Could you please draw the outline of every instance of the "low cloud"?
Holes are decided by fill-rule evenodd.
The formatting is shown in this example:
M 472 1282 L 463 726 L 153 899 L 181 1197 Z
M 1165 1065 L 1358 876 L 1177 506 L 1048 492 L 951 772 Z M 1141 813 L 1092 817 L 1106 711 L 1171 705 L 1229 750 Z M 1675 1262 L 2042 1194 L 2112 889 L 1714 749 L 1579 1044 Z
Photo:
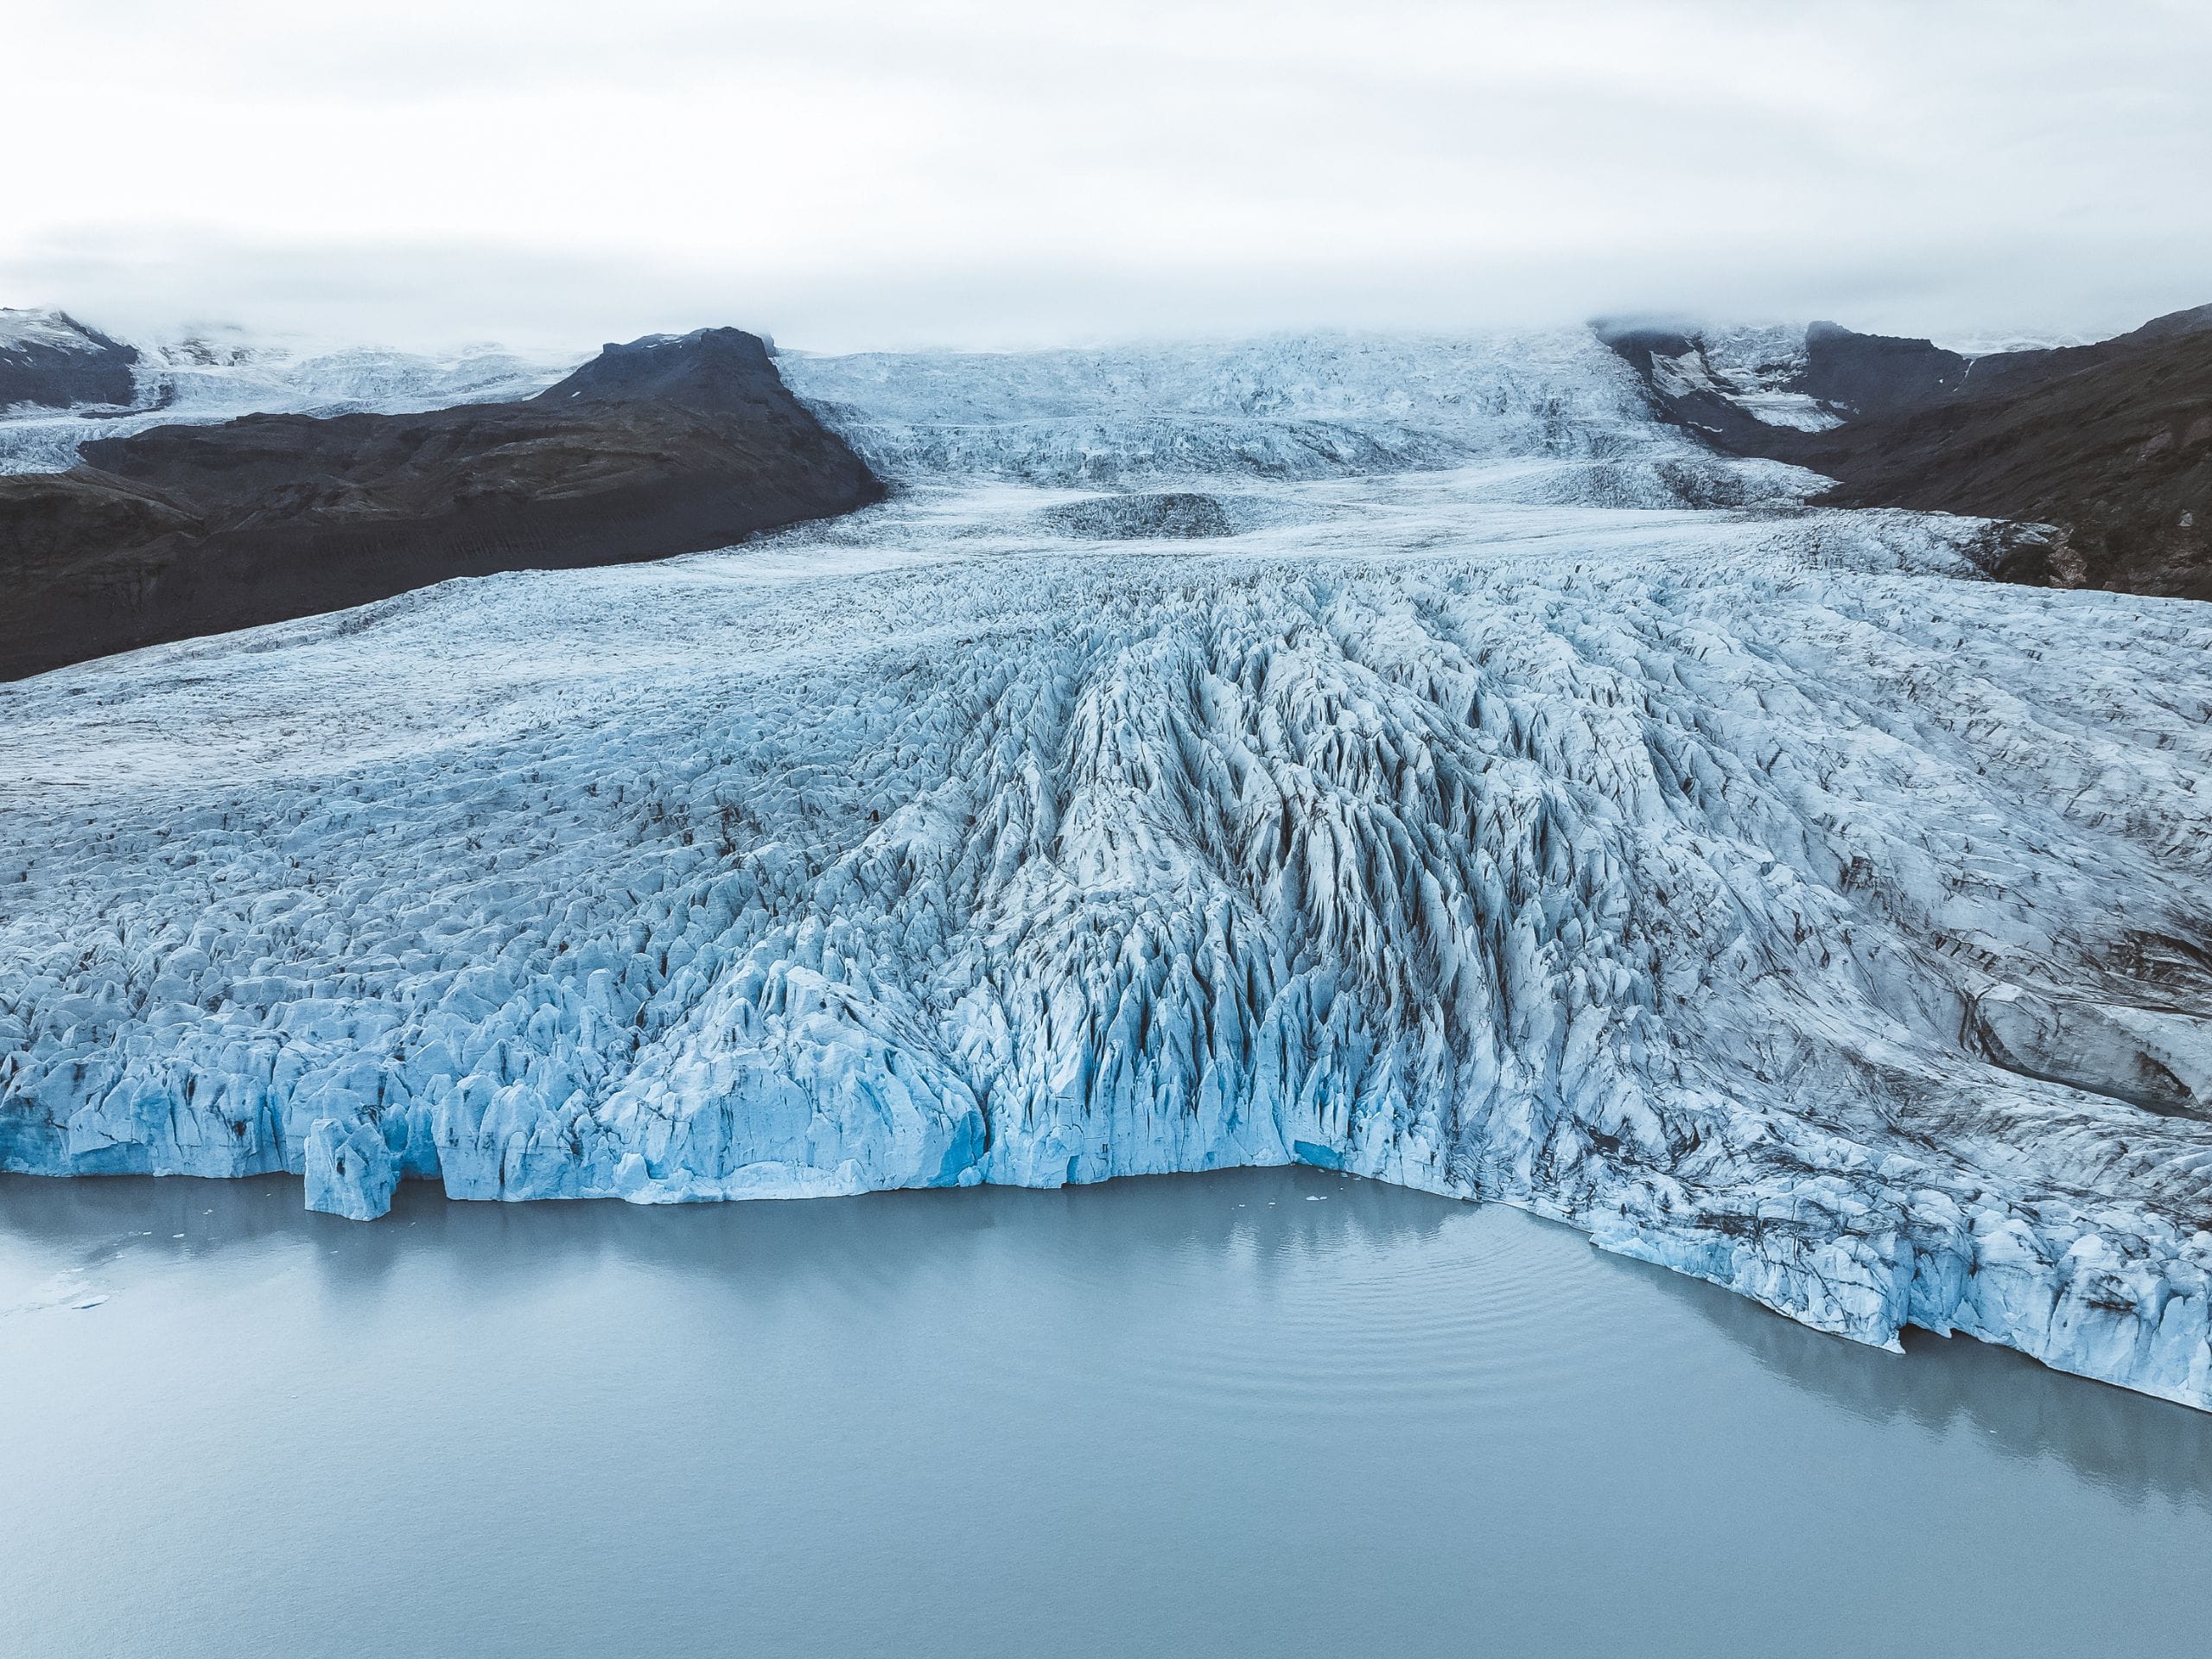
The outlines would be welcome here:
M 1820 316 L 1908 332 L 2051 327 L 2096 332 L 2210 297 L 2212 110 L 2194 75 L 2212 54 L 2212 14 L 2196 5 L 1618 3 L 1148 8 L 1077 14 L 1020 5 L 729 7 L 644 0 L 625 6 L 157 6 L 30 4 L 16 126 L 54 136 L 58 162 L 19 171 L 0 245 L 0 302 L 60 304 L 122 327 L 220 317 L 327 337 L 586 345 L 652 328 L 734 320 L 821 349 L 924 344 L 995 345 L 1325 324 L 1453 328 L 1641 310 L 1764 318 Z

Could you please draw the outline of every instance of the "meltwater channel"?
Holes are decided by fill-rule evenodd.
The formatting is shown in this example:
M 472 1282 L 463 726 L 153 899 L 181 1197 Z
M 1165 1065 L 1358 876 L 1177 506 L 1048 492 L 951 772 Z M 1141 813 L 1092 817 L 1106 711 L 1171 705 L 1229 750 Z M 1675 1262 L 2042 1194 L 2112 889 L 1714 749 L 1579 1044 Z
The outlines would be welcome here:
M 410 1183 L 390 1223 L 366 1228 L 301 1211 L 296 1181 L 0 1180 L 0 1616 L 22 1656 L 486 1655 L 1844 1654 L 1890 1646 L 1955 1655 L 2193 1651 L 2204 1637 L 2203 1564 L 2212 1558 L 2212 1417 L 2070 1376 L 1967 1340 L 1914 1339 L 1902 1358 L 1803 1330 L 1720 1290 L 1594 1251 L 1577 1233 L 1504 1210 L 1297 1168 L 1136 1180 L 1057 1192 L 1000 1189 L 642 1210 L 618 1203 L 459 1205 Z

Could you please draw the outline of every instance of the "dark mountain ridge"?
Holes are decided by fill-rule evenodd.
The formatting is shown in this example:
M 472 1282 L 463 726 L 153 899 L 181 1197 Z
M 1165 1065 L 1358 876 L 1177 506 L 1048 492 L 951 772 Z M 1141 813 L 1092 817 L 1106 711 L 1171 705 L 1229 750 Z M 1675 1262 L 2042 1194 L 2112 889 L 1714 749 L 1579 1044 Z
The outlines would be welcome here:
M 115 407 L 132 404 L 137 394 L 134 368 L 140 358 L 138 349 L 92 329 L 61 312 L 0 308 L 0 410 L 22 404 L 61 409 L 87 405 Z
M 787 391 L 759 338 L 731 327 L 613 345 L 567 378 L 531 398 L 406 415 L 253 415 L 220 425 L 166 426 L 83 446 L 83 464 L 67 473 L 0 477 L 0 577 L 15 591 L 17 626 L 0 639 L 0 678 L 15 678 L 116 651 L 347 607 L 456 576 L 644 561 L 727 545 L 757 531 L 850 511 L 883 498 L 883 484 Z
M 1837 480 L 1821 505 L 1907 507 L 2051 525 L 2050 536 L 2012 537 L 1993 574 L 2005 580 L 2212 600 L 2212 305 L 2162 316 L 2126 334 L 2091 345 L 1965 357 L 1923 340 L 1863 334 L 1826 322 L 1810 327 L 1797 359 L 1752 388 L 1711 364 L 1703 335 L 1683 327 L 1599 325 L 1600 334 L 1637 372 L 1659 412 L 1725 452 L 1793 461 Z M 1778 385 L 1808 399 L 1832 425 L 1817 431 L 1777 424 L 1756 415 L 1753 391 Z

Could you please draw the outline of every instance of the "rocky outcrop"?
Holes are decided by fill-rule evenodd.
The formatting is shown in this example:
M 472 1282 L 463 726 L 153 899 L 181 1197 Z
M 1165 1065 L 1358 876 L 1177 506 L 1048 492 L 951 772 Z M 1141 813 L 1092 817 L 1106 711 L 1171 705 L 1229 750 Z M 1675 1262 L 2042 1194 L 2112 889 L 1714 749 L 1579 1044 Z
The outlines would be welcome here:
M 1837 505 L 1915 507 L 2051 525 L 2053 534 L 2023 546 L 1993 574 L 2038 584 L 2212 600 L 2212 329 L 2177 334 L 2146 331 L 2097 346 L 2009 355 L 2034 360 L 2005 365 L 1956 396 L 1886 420 L 1858 422 L 1796 443 L 1796 461 L 1840 481 L 1829 500 Z
M 726 545 L 760 531 L 846 512 L 880 499 L 884 489 L 868 468 L 787 391 L 758 338 L 721 327 L 617 345 L 536 397 L 408 415 L 254 416 L 218 425 L 168 426 L 84 445 L 83 464 L 66 474 L 0 478 L 0 575 L 10 584 L 18 626 L 0 639 L 0 677 L 15 678 L 113 652 L 356 606 L 441 581 L 512 569 L 626 563 Z
M 2212 593 L 2212 306 L 2164 316 L 2128 334 L 2091 346 L 1999 353 L 1971 359 L 1920 340 L 1857 334 L 1826 323 L 1813 324 L 1784 388 L 1833 418 L 1820 424 L 1762 418 L 1751 388 L 1713 362 L 1713 343 L 1697 331 L 1601 327 L 1601 334 L 1642 378 L 1658 410 L 1726 453 L 1788 461 L 1838 480 L 1826 505 L 1928 509 L 2050 527 L 2042 535 L 2012 538 L 1992 573 L 2009 581 L 2204 599 Z
M 1828 321 L 1815 321 L 1806 331 L 1802 391 L 1828 408 L 1850 418 L 1877 419 L 1916 410 L 1942 400 L 1965 386 L 1971 367 L 1967 358 L 1936 346 L 1929 340 L 1863 334 Z
M 117 406 L 132 404 L 136 390 L 134 366 L 140 358 L 137 348 L 90 328 L 59 311 L 0 308 L 0 410 L 22 405 L 64 409 L 85 405 Z

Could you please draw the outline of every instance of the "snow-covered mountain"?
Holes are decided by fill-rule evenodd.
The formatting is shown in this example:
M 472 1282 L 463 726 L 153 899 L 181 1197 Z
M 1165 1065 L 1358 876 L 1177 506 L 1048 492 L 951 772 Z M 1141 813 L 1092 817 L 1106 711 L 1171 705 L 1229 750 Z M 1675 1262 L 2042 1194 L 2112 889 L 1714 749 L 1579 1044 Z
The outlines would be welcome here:
M 1841 423 L 1842 415 L 1805 389 L 1809 359 L 1804 330 L 1783 327 L 1704 330 L 1675 355 L 1654 353 L 1654 380 L 1662 393 L 1677 397 L 1699 390 L 1715 396 L 1764 423 L 1807 431 L 1826 430 Z
M 122 405 L 133 398 L 137 349 L 92 329 L 59 310 L 0 308 L 0 422 L 10 413 L 28 413 L 75 405 Z
M 507 400 L 531 395 L 575 366 L 584 354 L 528 355 L 490 346 L 435 356 L 370 347 L 320 351 L 216 332 L 133 342 L 129 349 L 127 395 L 75 408 L 35 408 L 24 404 L 0 412 L 0 474 L 60 471 L 75 464 L 79 446 L 93 439 L 124 435 L 157 425 L 220 422 L 256 412 L 287 412 L 323 416 L 361 412 L 405 413 L 470 403 Z M 4 361 L 7 335 L 0 329 L 0 361 Z M 52 317 L 60 314 L 0 314 Z
M 34 348 L 79 356 L 99 354 L 104 338 L 60 310 L 48 308 L 0 308 L 0 351 L 26 351 Z
M 1680 423 L 1707 433 L 1736 453 L 1754 453 L 1761 428 L 1808 435 L 1828 431 L 1857 416 L 1892 414 L 1942 398 L 1961 385 L 1971 370 L 1967 359 L 1922 340 L 1862 334 L 1826 321 L 1809 324 L 1721 328 L 1667 323 L 1599 324 L 1599 334 L 1638 372 L 1662 411 Z
M 1634 372 L 1587 335 L 1470 342 L 1311 340 L 995 358 L 784 359 L 791 382 L 906 487 L 883 507 L 685 561 L 455 582 L 356 611 L 82 664 L 0 690 L 0 1163 L 47 1173 L 303 1171 L 315 1206 L 373 1216 L 400 1175 L 437 1177 L 458 1198 L 743 1198 L 987 1181 L 1037 1185 L 1294 1160 L 1531 1209 L 1856 1340 L 1892 1344 L 1904 1324 L 1972 1332 L 2083 1373 L 2212 1408 L 2212 613 L 2191 604 L 1983 582 L 1989 525 L 1942 516 L 1805 510 L 1803 474 L 1714 457 L 1646 416 Z

